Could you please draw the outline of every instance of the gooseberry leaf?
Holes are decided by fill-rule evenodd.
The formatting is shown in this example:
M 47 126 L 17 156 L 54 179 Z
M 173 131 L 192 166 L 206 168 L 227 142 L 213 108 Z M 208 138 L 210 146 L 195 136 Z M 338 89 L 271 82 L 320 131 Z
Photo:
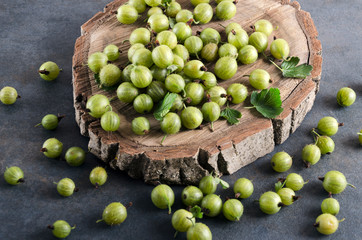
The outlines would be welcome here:
M 173 28 L 176 23 L 177 23 L 175 18 L 173 18 L 169 17 L 169 25 L 171 29 Z
M 282 106 L 281 108 L 282 103 L 280 95 L 280 92 L 278 88 L 271 88 L 269 89 L 265 89 L 260 92 L 254 91 L 252 92 L 250 101 L 252 105 L 256 108 L 257 111 L 267 118 L 274 118 L 278 116 L 283 110 Z
M 279 182 L 275 183 L 275 191 L 277 192 L 284 187 L 284 186 L 286 182 L 285 180 L 283 183 L 278 181 Z
M 282 62 L 281 67 L 283 76 L 285 77 L 294 78 L 303 78 L 303 79 L 310 75 L 313 68 L 311 65 L 306 64 L 302 64 L 298 66 L 297 66 L 300 60 L 299 57 L 290 57 Z
M 221 111 L 220 116 L 224 118 L 228 121 L 228 123 L 232 125 L 237 124 L 240 122 L 238 118 L 241 118 L 242 116 L 241 112 L 237 110 L 233 109 L 229 107 L 226 107 L 225 109 Z
M 162 121 L 163 117 L 169 112 L 177 96 L 177 94 L 175 93 L 167 93 L 162 102 L 159 103 L 156 108 L 154 112 L 154 116 L 156 120 Z
M 194 218 L 197 218 L 202 219 L 203 217 L 203 213 L 201 208 L 197 205 L 196 205 L 190 209 L 190 211 L 193 215 Z
M 95 81 L 99 88 L 103 90 L 108 91 L 114 90 L 118 88 L 118 84 L 114 85 L 115 86 L 108 87 L 101 85 L 100 76 L 99 78 L 99 73 L 95 73 L 94 75 Z

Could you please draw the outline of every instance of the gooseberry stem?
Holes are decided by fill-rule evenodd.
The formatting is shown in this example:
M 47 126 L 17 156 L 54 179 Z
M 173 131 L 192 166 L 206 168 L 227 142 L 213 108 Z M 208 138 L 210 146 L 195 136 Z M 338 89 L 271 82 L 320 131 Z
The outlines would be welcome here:
M 54 228 L 54 226 L 52 225 L 48 225 L 47 228 L 53 230 Z
M 243 107 L 246 109 L 252 109 L 256 107 L 254 106 L 250 106 L 252 107 Z
M 100 219 L 95 222 L 98 223 L 104 221 L 104 219 Z
M 314 128 L 313 128 L 311 132 L 318 136 L 319 138 L 320 136 L 321 135 L 317 133 Z
M 357 133 L 357 134 L 362 136 L 362 133 Z
M 250 77 L 250 75 L 244 75 L 241 77 Z
M 278 66 L 275 62 L 270 59 L 268 60 L 281 71 L 283 72 L 283 69 Z
M 218 23 L 221 27 L 226 28 L 225 26 L 220 23 Z
M 167 136 L 167 134 L 165 134 L 162 139 L 161 141 L 161 145 L 163 145 L 163 143 Z
M 344 218 L 340 219 L 342 220 L 338 220 L 339 223 L 344 221 L 346 219 Z
M 174 238 L 176 238 L 178 234 L 178 231 L 176 231 L 174 235 Z
M 347 185 L 355 189 L 357 188 L 353 185 L 349 183 L 347 183 Z
M 72 226 L 74 227 L 71 227 L 72 230 L 76 228 L 76 225 Z
M 210 125 L 211 128 L 211 131 L 214 132 L 213 122 L 210 123 L 211 127 Z
M 45 69 L 37 71 L 41 74 L 48 75 L 51 73 Z
M 41 123 L 36 124 L 34 127 L 37 127 L 43 124 Z
M 17 182 L 18 183 L 24 183 L 25 182 L 24 178 L 20 178 Z

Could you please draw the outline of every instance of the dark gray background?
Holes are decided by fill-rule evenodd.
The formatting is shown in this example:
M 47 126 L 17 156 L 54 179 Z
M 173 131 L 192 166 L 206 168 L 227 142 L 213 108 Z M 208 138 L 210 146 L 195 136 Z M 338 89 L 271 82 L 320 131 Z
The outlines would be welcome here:
M 6 166 L 18 165 L 25 171 L 26 183 L 15 187 L 7 184 L 0 178 L 0 239 L 53 239 L 52 235 L 46 226 L 61 218 L 77 226 L 68 239 L 172 239 L 174 232 L 170 222 L 171 216 L 153 206 L 149 196 L 153 186 L 146 185 L 140 180 L 131 180 L 126 174 L 109 170 L 109 181 L 97 191 L 89 184 L 88 175 L 92 168 L 103 164 L 90 154 L 82 167 L 70 167 L 64 162 L 48 159 L 38 152 L 42 144 L 48 137 L 56 137 L 64 143 L 65 150 L 73 145 L 87 148 L 88 139 L 81 136 L 75 122 L 72 97 L 71 71 L 74 42 L 80 34 L 80 26 L 105 6 L 108 0 L 71 1 L 67 0 L 10 0 L 0 0 L 0 88 L 7 85 L 14 86 L 22 97 L 13 107 L 0 104 L 0 173 L 4 172 Z M 224 179 L 232 184 L 239 176 L 254 179 L 255 191 L 251 198 L 243 201 L 245 212 L 240 222 L 229 222 L 221 216 L 203 220 L 211 229 L 214 239 L 310 239 L 314 238 L 335 239 L 361 239 L 361 200 L 362 196 L 361 157 L 362 146 L 359 145 L 356 133 L 362 128 L 362 117 L 361 42 L 362 0 L 300 0 L 303 9 L 311 13 L 319 32 L 323 47 L 323 71 L 321 85 L 314 107 L 297 131 L 283 144 L 276 147 L 275 151 Z M 272 189 L 277 178 L 287 175 L 272 172 L 269 161 L 274 152 L 284 150 L 294 156 L 294 164 L 290 172 L 298 172 L 311 181 L 298 193 L 304 197 L 291 206 L 284 208 L 277 214 L 270 216 L 263 214 L 254 201 L 264 192 Z M 321 213 L 320 204 L 327 195 L 317 177 L 323 175 L 330 170 L 341 170 L 346 176 L 348 181 L 356 185 L 357 189 L 348 188 L 336 198 L 341 202 L 341 210 L 338 218 L 346 218 L 336 233 L 330 237 L 323 237 L 312 226 L 316 217 Z M 324 157 L 318 164 L 309 169 L 304 169 L 300 157 L 303 146 L 313 141 L 309 132 L 317 123 L 320 118 L 328 115 L 335 117 L 346 125 L 333 137 L 337 148 L 332 155 Z M 129 211 L 127 220 L 120 226 L 110 227 L 102 223 L 96 224 L 105 206 L 114 201 L 125 203 L 131 201 L 135 204 Z M 38 67 L 46 60 L 56 61 L 64 70 L 56 81 L 50 83 L 42 80 L 37 73 Z M 32 127 L 41 120 L 42 116 L 49 113 L 68 114 L 55 132 Z M 69 198 L 63 198 L 58 195 L 53 182 L 65 177 L 71 177 L 81 190 Z M 343 86 L 350 86 L 356 90 L 358 98 L 353 106 L 346 108 L 338 108 L 335 97 L 337 92 Z M 173 187 L 177 197 L 173 210 L 182 207 L 180 196 L 182 186 Z M 232 195 L 232 189 L 223 191 L 219 188 L 218 193 L 224 197 Z M 184 239 L 185 235 L 181 233 L 177 239 Z

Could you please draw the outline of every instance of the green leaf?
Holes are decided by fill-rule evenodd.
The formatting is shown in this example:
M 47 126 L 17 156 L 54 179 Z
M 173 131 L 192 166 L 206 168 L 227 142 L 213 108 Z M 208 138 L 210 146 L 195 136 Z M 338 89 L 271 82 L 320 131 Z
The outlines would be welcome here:
M 275 192 L 277 192 L 284 187 L 286 181 L 282 182 L 284 183 L 280 182 L 275 183 Z
M 203 213 L 201 208 L 197 205 L 196 205 L 190 209 L 190 211 L 193 215 L 194 218 L 197 218 L 202 219 L 203 217 Z
M 167 93 L 162 102 L 159 103 L 156 108 L 154 112 L 154 116 L 157 120 L 161 121 L 165 115 L 169 112 L 177 96 L 177 94 L 175 93 Z
M 260 93 L 256 91 L 253 91 L 251 95 L 251 104 L 255 107 L 257 111 L 267 118 L 274 118 L 278 116 L 283 110 L 282 106 L 281 108 L 282 103 L 280 95 L 280 92 L 278 88 L 272 88 L 268 89 L 263 89 Z
M 169 17 L 169 23 L 171 30 L 173 28 L 176 23 L 177 23 L 175 18 L 173 18 Z
M 281 65 L 282 71 L 284 77 L 295 78 L 303 78 L 303 79 L 310 75 L 313 68 L 311 65 L 305 64 L 304 64 L 297 66 L 300 60 L 299 57 L 292 57 L 288 59 L 283 61 Z
M 221 117 L 225 118 L 228 122 L 228 123 L 232 125 L 237 124 L 240 122 L 238 118 L 241 118 L 242 116 L 241 112 L 237 110 L 226 107 L 220 114 Z
M 95 81 L 99 88 L 103 90 L 108 91 L 114 90 L 118 88 L 118 84 L 114 85 L 115 86 L 108 87 L 101 85 L 100 76 L 99 78 L 99 73 L 95 73 L 94 75 Z
M 230 186 L 227 182 L 221 179 L 218 180 L 220 180 L 219 184 L 221 185 L 223 189 L 228 189 Z

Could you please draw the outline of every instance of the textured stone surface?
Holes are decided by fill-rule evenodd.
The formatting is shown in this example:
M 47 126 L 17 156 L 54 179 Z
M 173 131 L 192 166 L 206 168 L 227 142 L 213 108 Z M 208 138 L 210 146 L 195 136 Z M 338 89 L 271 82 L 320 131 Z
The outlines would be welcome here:
M 140 180 L 133 180 L 126 173 L 107 169 L 109 176 L 108 182 L 101 188 L 97 190 L 92 187 L 88 179 L 91 168 L 105 163 L 88 153 L 86 164 L 80 167 L 69 167 L 65 162 L 45 158 L 39 151 L 43 141 L 51 137 L 58 137 L 64 144 L 64 148 L 79 146 L 87 150 L 89 138 L 80 136 L 74 114 L 71 77 L 73 52 L 75 39 L 80 35 L 79 26 L 103 8 L 109 2 L 104 0 L 74 1 L 21 0 L 17 1 L 0 1 L 0 70 L 0 87 L 7 85 L 14 86 L 22 97 L 14 106 L 0 105 L 0 173 L 4 172 L 6 166 L 19 165 L 25 172 L 26 184 L 14 187 L 8 185 L 0 178 L 0 239 L 32 239 L 36 240 L 54 239 L 46 226 L 61 218 L 77 226 L 68 239 L 78 239 L 169 240 L 173 238 L 174 231 L 171 225 L 171 216 L 153 206 L 149 198 L 153 187 L 145 184 Z M 200 220 L 209 226 L 216 240 L 223 239 L 232 240 L 241 238 L 262 240 L 269 239 L 360 239 L 362 234 L 360 201 L 362 197 L 361 156 L 362 149 L 357 140 L 356 132 L 362 128 L 362 88 L 360 67 L 362 52 L 360 42 L 362 30 L 360 1 L 320 0 L 300 0 L 301 8 L 311 13 L 319 33 L 319 38 L 323 44 L 323 75 L 318 93 L 313 107 L 297 130 L 271 153 L 231 175 L 222 178 L 230 183 L 241 177 L 252 178 L 256 190 L 250 199 L 242 200 L 245 210 L 240 222 L 232 223 L 221 217 Z M 273 190 L 273 185 L 277 178 L 287 175 L 273 172 L 270 166 L 270 159 L 273 153 L 283 150 L 294 156 L 294 165 L 288 172 L 297 172 L 310 181 L 298 194 L 302 195 L 302 199 L 272 216 L 267 216 L 260 211 L 254 201 L 265 191 Z M 345 192 L 334 197 L 342 204 L 338 218 L 346 218 L 334 235 L 327 237 L 321 235 L 311 226 L 320 212 L 320 204 L 327 195 L 317 178 L 330 170 L 339 170 L 345 174 L 349 182 L 356 185 L 357 189 L 347 188 Z M 314 142 L 309 130 L 315 127 L 319 119 L 328 115 L 335 117 L 346 125 L 333 138 L 336 144 L 336 150 L 332 155 L 323 157 L 313 168 L 305 169 L 300 158 L 302 146 Z M 133 200 L 134 206 L 129 209 L 127 220 L 120 226 L 110 227 L 94 221 L 100 218 L 104 207 L 112 201 L 128 202 Z M 51 84 L 41 80 L 36 72 L 41 63 L 48 60 L 56 61 L 63 69 L 61 76 Z M 337 107 L 335 96 L 338 90 L 345 85 L 355 89 L 358 96 L 356 103 L 348 108 Z M 55 132 L 33 127 L 46 113 L 58 113 L 67 114 Z M 81 190 L 69 198 L 59 197 L 53 182 L 65 177 L 72 178 Z M 208 163 L 199 163 L 204 166 L 224 167 L 217 154 L 210 157 Z M 183 207 L 180 196 L 183 187 L 173 186 L 176 196 L 174 210 Z M 232 189 L 216 191 L 224 199 L 232 194 Z M 180 233 L 176 239 L 185 239 L 185 233 Z M 162 165 L 154 167 L 162 169 Z

